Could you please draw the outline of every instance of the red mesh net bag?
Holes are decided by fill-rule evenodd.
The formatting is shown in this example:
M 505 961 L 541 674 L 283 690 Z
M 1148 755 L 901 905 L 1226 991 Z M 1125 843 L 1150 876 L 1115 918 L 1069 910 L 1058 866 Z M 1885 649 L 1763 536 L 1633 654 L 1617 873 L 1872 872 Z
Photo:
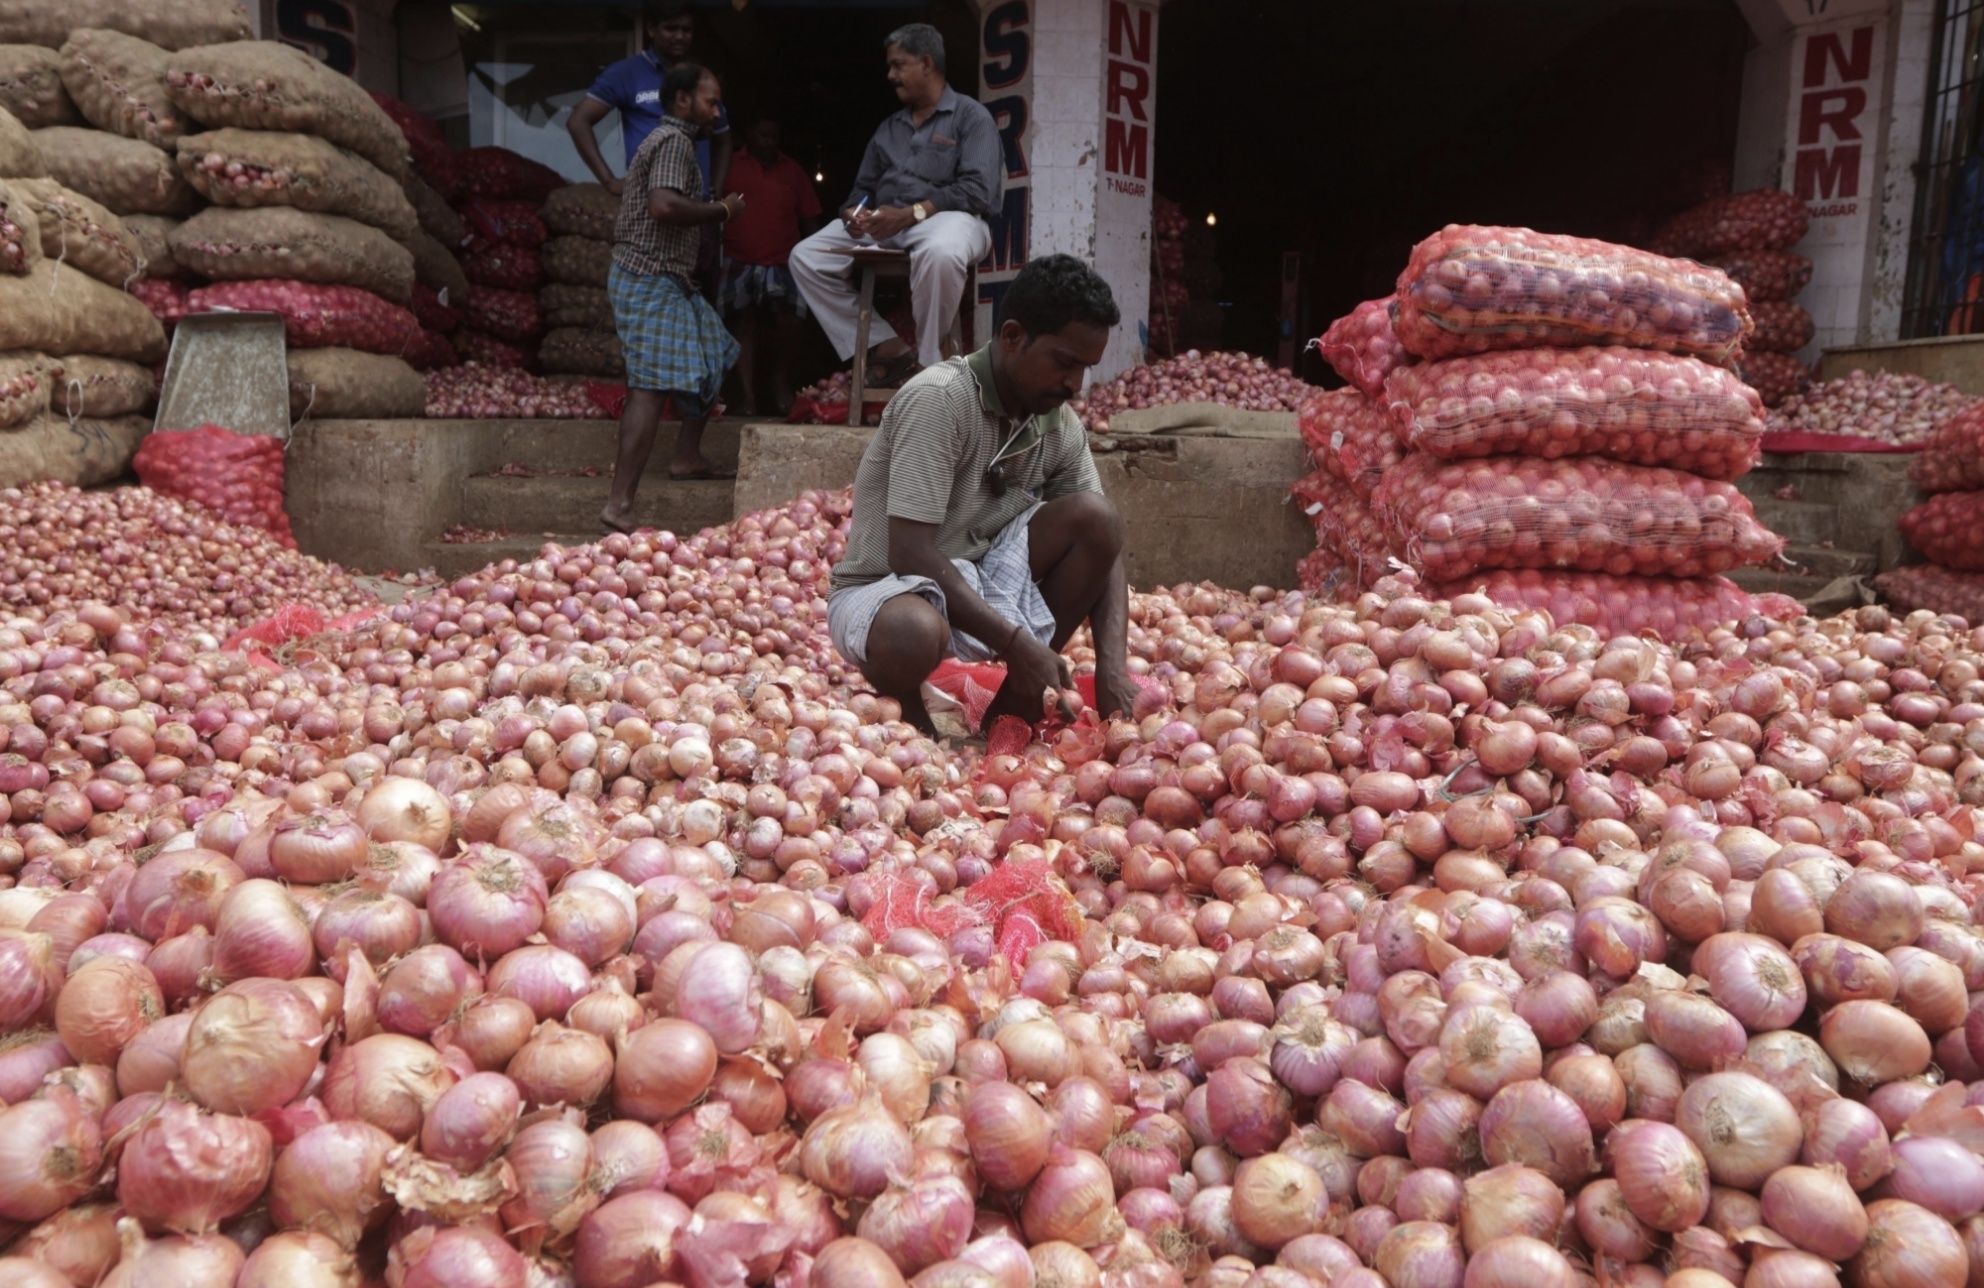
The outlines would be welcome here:
M 1317 342 L 1318 350 L 1339 376 L 1368 396 L 1375 398 L 1381 394 L 1386 380 L 1393 370 L 1413 360 L 1394 330 L 1392 314 L 1396 298 L 1389 296 L 1382 299 L 1367 301 L 1331 325 Z
M 1548 571 L 1527 569 L 1495 571 L 1434 586 L 1432 596 L 1450 601 L 1468 594 L 1481 594 L 1503 606 L 1547 611 L 1558 625 L 1575 623 L 1589 626 L 1610 637 L 1648 632 L 1668 642 L 1761 615 L 1780 620 L 1803 613 L 1796 601 L 1780 595 L 1752 596 L 1720 576 L 1682 579 Z
M 1371 505 L 1411 564 L 1433 582 L 1461 578 L 1488 568 L 1551 568 L 1626 575 L 1699 576 L 1762 562 L 1779 553 L 1784 543 L 1756 520 L 1750 504 L 1732 485 L 1675 471 L 1582 456 L 1549 462 L 1508 456 L 1453 463 L 1416 453 L 1386 475 Z
M 1336 551 L 1319 546 L 1316 550 L 1299 560 L 1296 571 L 1298 588 L 1309 595 L 1328 600 L 1336 598 L 1345 583 L 1346 571 Z
M 1316 531 L 1319 548 L 1329 553 L 1355 586 L 1366 589 L 1388 572 L 1395 550 L 1388 532 L 1348 483 L 1324 470 L 1316 470 L 1293 485 L 1291 492 Z
M 1747 351 L 1738 359 L 1737 370 L 1744 380 L 1756 390 L 1766 407 L 1775 407 L 1791 396 L 1805 391 L 1811 386 L 1811 373 L 1806 366 L 1787 354 L 1761 351 Z
M 1790 300 L 1810 284 L 1814 263 L 1808 258 L 1788 251 L 1759 249 L 1715 257 L 1708 262 L 1726 273 L 1743 288 L 1754 311 L 1759 302 Z
M 861 923 L 879 943 L 899 928 L 919 928 L 946 937 L 970 926 L 992 927 L 999 948 L 1016 969 L 1022 969 L 1031 950 L 1049 939 L 1078 943 L 1085 920 L 1079 906 L 1045 859 L 1006 858 L 981 879 L 953 896 L 936 897 L 928 880 L 896 872 L 874 872 L 867 877 L 873 900 Z M 1030 820 L 1009 821 L 1001 832 L 1001 847 L 1010 848 L 1005 832 L 1040 831 Z
M 1925 491 L 1933 493 L 1984 490 L 1984 402 L 1950 417 L 1936 428 L 1928 443 L 1909 464 L 1909 478 Z
M 1810 342 L 1815 334 L 1815 324 L 1809 313 L 1801 305 L 1787 301 L 1765 301 L 1752 303 L 1751 310 L 1757 328 L 1748 342 L 1748 347 L 1762 352 L 1793 353 Z
M 1899 520 L 1899 528 L 1909 543 L 1932 563 L 1962 572 L 1984 572 L 1984 491 L 1953 491 L 1938 493 L 1904 513 Z
M 192 310 L 188 306 L 189 287 L 173 281 L 146 278 L 130 283 L 128 289 L 162 324 L 168 336 L 172 334 L 177 322 Z
M 464 363 L 476 363 L 490 367 L 526 371 L 535 364 L 535 354 L 533 346 L 511 344 L 498 337 L 470 327 L 464 327 L 448 337 Z
M 1759 189 L 1712 199 L 1673 218 L 1656 236 L 1651 247 L 1659 254 L 1703 258 L 1741 251 L 1788 250 L 1803 238 L 1810 224 L 1804 201 L 1793 194 L 1779 189 Z
M 543 331 L 538 303 L 534 295 L 522 291 L 506 290 L 484 286 L 472 286 L 462 307 L 467 326 L 512 344 L 521 345 L 539 337 Z
M 374 92 L 372 97 L 398 127 L 405 138 L 416 171 L 444 196 L 452 200 L 459 177 L 455 158 L 439 126 L 432 120 L 391 95 Z
M 1325 392 L 1307 401 L 1298 414 L 1298 428 L 1314 460 L 1324 471 L 1349 484 L 1358 497 L 1367 500 L 1385 470 L 1398 463 L 1405 455 L 1390 418 L 1379 404 L 1354 389 Z
M 425 285 L 416 284 L 413 291 L 411 310 L 422 327 L 446 335 L 460 328 L 464 320 L 461 310 L 443 303 L 435 290 Z
M 460 177 L 456 195 L 465 202 L 480 200 L 517 200 L 540 204 L 549 193 L 565 186 L 565 181 L 554 170 L 508 149 L 496 146 L 470 148 L 456 156 Z
M 438 332 L 423 327 L 418 338 L 409 346 L 402 358 L 417 371 L 431 371 L 458 365 L 461 360 L 449 338 Z
M 1963 618 L 1971 625 L 1984 623 L 1984 573 L 1963 572 L 1931 564 L 1921 564 L 1894 569 L 1875 578 L 1874 585 L 1890 603 L 1905 612 L 1925 609 L 1938 614 L 1950 614 Z
M 188 297 L 188 313 L 224 310 L 275 312 L 283 317 L 288 345 L 295 348 L 338 347 L 397 356 L 417 341 L 421 325 L 413 313 L 370 292 L 355 287 L 283 280 L 264 279 L 218 283 L 192 291 Z
M 548 230 L 540 214 L 541 201 L 479 200 L 466 203 L 459 211 L 475 234 L 489 241 L 530 248 L 542 246 L 548 237 Z
M 284 441 L 271 436 L 238 434 L 210 425 L 195 430 L 154 432 L 143 439 L 132 463 L 141 483 L 165 495 L 201 504 L 231 523 L 262 528 L 289 550 L 296 546 L 284 505 Z
M 1728 481 L 1755 467 L 1765 412 L 1757 393 L 1732 372 L 1689 357 L 1614 346 L 1605 348 L 1520 350 L 1459 358 L 1400 369 L 1387 385 L 1386 406 L 1399 433 L 1411 448 L 1448 459 L 1510 454 L 1549 458 L 1594 454 L 1637 464 L 1667 467 Z
M 982 726 L 986 712 L 1005 680 L 1006 670 L 1001 665 L 965 663 L 953 658 L 945 660 L 924 682 L 958 704 L 970 728 L 977 729 Z
M 535 292 L 545 282 L 541 256 L 533 247 L 489 240 L 478 235 L 471 238 L 461 259 L 464 274 L 474 285 L 509 292 Z
M 1398 283 L 1395 329 L 1406 348 L 1421 358 L 1436 359 L 1495 350 L 1613 343 L 1690 354 L 1726 365 L 1739 350 L 1752 327 L 1740 287 L 1718 270 L 1609 243 L 1518 228 L 1451 225 L 1417 245 Z

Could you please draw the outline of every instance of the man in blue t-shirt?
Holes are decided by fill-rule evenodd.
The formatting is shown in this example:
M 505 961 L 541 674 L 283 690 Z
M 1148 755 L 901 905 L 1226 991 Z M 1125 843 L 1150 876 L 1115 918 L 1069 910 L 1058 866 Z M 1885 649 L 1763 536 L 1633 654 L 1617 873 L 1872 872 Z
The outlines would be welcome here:
M 660 121 L 665 109 L 661 101 L 661 81 L 669 68 L 688 59 L 694 36 L 694 0 L 652 0 L 643 7 L 642 24 L 650 45 L 639 53 L 607 67 L 571 114 L 567 127 L 582 160 L 607 189 L 618 196 L 623 184 L 602 155 L 593 128 L 612 110 L 620 111 L 627 164 Z M 698 140 L 695 148 L 705 181 L 712 192 L 723 192 L 733 148 L 727 112 L 721 111 L 708 139 Z

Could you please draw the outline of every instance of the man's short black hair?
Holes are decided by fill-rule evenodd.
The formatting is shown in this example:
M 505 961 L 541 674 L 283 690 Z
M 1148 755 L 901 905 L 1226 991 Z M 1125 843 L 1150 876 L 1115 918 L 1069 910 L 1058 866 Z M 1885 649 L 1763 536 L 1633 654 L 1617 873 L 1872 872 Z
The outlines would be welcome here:
M 647 0 L 642 10 L 642 27 L 644 31 L 658 24 L 693 15 L 696 8 L 695 0 Z
M 708 69 L 698 64 L 686 60 L 668 68 L 664 75 L 661 87 L 661 103 L 664 111 L 672 112 L 678 97 L 685 93 L 693 96 L 704 78 L 712 74 Z
M 1016 275 L 1004 295 L 1000 310 L 1000 325 L 1009 320 L 1017 322 L 1030 338 L 1058 333 L 1073 321 L 1109 330 L 1119 324 L 1122 316 L 1107 282 L 1090 266 L 1072 255 L 1054 254 L 1031 260 Z
M 925 23 L 912 23 L 891 32 L 885 43 L 885 48 L 899 48 L 913 57 L 927 57 L 931 59 L 936 73 L 941 76 L 947 75 L 945 45 L 941 33 L 932 25 Z

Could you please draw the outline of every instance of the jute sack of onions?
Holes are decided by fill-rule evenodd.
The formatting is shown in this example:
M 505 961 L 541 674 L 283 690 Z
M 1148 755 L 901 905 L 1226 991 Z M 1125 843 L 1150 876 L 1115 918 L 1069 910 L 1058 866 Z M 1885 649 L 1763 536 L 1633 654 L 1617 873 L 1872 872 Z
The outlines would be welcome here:
M 625 378 L 624 349 L 616 333 L 572 327 L 549 330 L 539 347 L 538 358 L 542 369 L 549 373 L 579 374 L 621 380 Z
M 1774 189 L 1759 189 L 1715 198 L 1675 217 L 1654 238 L 1653 249 L 1662 255 L 1709 257 L 1744 251 L 1787 251 L 1804 237 L 1810 222 L 1804 201 L 1791 192 Z
M 347 217 L 373 225 L 403 243 L 418 230 L 419 220 L 400 183 L 361 156 L 310 135 L 226 128 L 183 137 L 178 143 L 177 164 L 193 187 L 214 204 L 234 207 L 291 206 L 301 210 Z
M 96 279 L 121 290 L 143 270 L 147 262 L 142 244 L 123 219 L 89 198 L 69 190 L 52 179 L 13 181 L 12 188 L 34 206 L 40 227 L 43 253 L 50 258 L 65 262 Z
M 0 107 L 0 179 L 46 177 L 48 173 L 47 161 L 37 140 L 38 131 L 31 132 L 4 107 Z
M 1793 353 L 1810 343 L 1815 333 L 1815 324 L 1809 313 L 1801 305 L 1786 301 L 1753 302 L 1752 310 L 1757 329 L 1748 342 L 1751 347 L 1768 352 Z
M 421 230 L 408 242 L 413 254 L 416 282 L 457 302 L 466 297 L 470 283 L 456 255 L 437 239 Z
M 0 0 L 0 42 L 30 44 L 59 48 L 71 32 L 80 28 L 106 28 L 136 36 L 171 50 L 222 42 L 250 40 L 253 30 L 239 0 L 145 0 L 144 4 L 123 0 Z
M 542 251 L 542 264 L 546 278 L 553 282 L 604 289 L 611 269 L 613 248 L 612 241 L 574 235 L 559 235 L 548 240 Z
M 1323 469 L 1349 485 L 1360 500 L 1367 502 L 1382 473 L 1403 458 L 1404 451 L 1383 408 L 1355 389 L 1328 391 L 1309 400 L 1298 414 L 1298 428 L 1314 460 Z
M 1714 479 L 1732 480 L 1755 467 L 1765 412 L 1758 395 L 1734 373 L 1693 358 L 1614 346 L 1605 348 L 1520 350 L 1452 359 L 1399 369 L 1388 382 L 1383 401 L 1400 437 L 1412 448 L 1446 459 L 1512 453 L 1545 458 L 1593 454 L 1636 464 L 1670 467 Z
M 1714 257 L 1707 262 L 1726 273 L 1743 288 L 1753 308 L 1759 302 L 1790 300 L 1810 284 L 1814 265 L 1809 258 L 1789 251 L 1758 249 Z
M 34 203 L 18 190 L 17 186 L 22 180 L 0 181 L 0 273 L 15 274 L 25 273 L 40 261 L 42 254 L 40 229 Z
M 1939 492 L 1906 512 L 1899 519 L 1900 530 L 1911 545 L 1932 563 L 1958 571 L 1984 573 L 1984 491 Z
M 0 429 L 13 428 L 43 413 L 48 409 L 51 387 L 59 374 L 59 365 L 43 354 L 28 352 L 0 353 Z
M 1389 296 L 1383 299 L 1366 301 L 1344 317 L 1334 322 L 1316 342 L 1318 350 L 1340 376 L 1368 396 L 1376 399 L 1382 393 L 1386 379 L 1396 367 L 1412 362 L 1412 358 L 1398 338 L 1391 319 L 1396 298 Z
M 552 234 L 581 236 L 603 241 L 612 241 L 622 199 L 595 183 L 569 185 L 551 193 L 544 201 L 541 217 Z
M 44 258 L 27 275 L 0 275 L 0 350 L 31 350 L 47 353 L 91 353 L 149 363 L 165 356 L 165 333 L 145 304 L 70 267 Z
M 61 375 L 51 397 L 51 408 L 59 414 L 96 417 L 121 416 L 145 411 L 156 397 L 159 382 L 150 367 L 118 359 L 92 355 L 60 356 Z
M 1435 359 L 1503 349 L 1617 344 L 1689 354 L 1722 364 L 1732 361 L 1753 328 L 1741 289 L 1718 269 L 1599 241 L 1514 228 L 1451 225 L 1418 244 L 1398 282 L 1395 328 L 1405 347 L 1420 358 Z
M 1975 407 L 1960 412 L 1939 426 L 1927 444 L 1909 464 L 1910 480 L 1927 492 L 1970 491 L 1984 489 L 1984 402 Z
M 1811 382 L 1811 372 L 1805 365 L 1787 354 L 1746 350 L 1737 361 L 1736 369 L 1747 384 L 1756 390 L 1766 407 L 1776 407 L 1786 399 L 1807 389 Z
M 615 331 L 616 325 L 610 300 L 604 289 L 569 285 L 555 282 L 545 285 L 538 293 L 539 306 L 546 328 L 577 327 L 598 331 Z
M 183 279 L 191 275 L 190 270 L 178 262 L 171 249 L 169 239 L 171 232 L 180 226 L 182 221 L 163 216 L 137 214 L 122 217 L 122 223 L 136 240 L 143 262 L 142 277 L 161 280 Z
M 409 311 L 369 292 L 352 287 L 283 280 L 256 280 L 220 283 L 195 290 L 188 295 L 188 311 L 271 311 L 283 317 L 288 344 L 292 347 L 339 347 L 397 356 L 419 336 L 419 323 Z
M 320 214 L 284 206 L 242 209 L 215 206 L 201 211 L 167 234 L 174 258 L 195 274 L 217 281 L 281 279 L 354 287 L 403 305 L 411 299 L 415 276 L 414 254 L 377 227 L 341 216 Z
M 536 365 L 535 343 L 513 343 L 476 327 L 466 325 L 447 336 L 464 364 L 477 364 L 491 368 L 525 371 Z
M 1648 632 L 1669 643 L 1761 615 L 1777 620 L 1799 616 L 1803 610 L 1795 601 L 1778 595 L 1752 596 L 1722 577 L 1681 578 L 1618 576 L 1600 573 L 1570 573 L 1528 569 L 1501 570 L 1432 587 L 1434 596 L 1448 600 L 1471 592 L 1483 595 L 1502 606 L 1546 610 L 1559 625 L 1575 623 L 1593 627 L 1606 637 L 1633 636 Z
M 400 357 L 334 348 L 296 349 L 287 356 L 292 417 L 326 419 L 387 419 L 418 418 L 424 415 L 426 387 L 419 373 Z
M 1779 552 L 1784 543 L 1756 521 L 1749 501 L 1731 485 L 1675 471 L 1586 457 L 1543 461 L 1508 456 L 1453 463 L 1415 452 L 1385 476 L 1373 496 L 1372 509 L 1410 563 L 1438 582 L 1493 568 L 1537 568 L 1682 577 L 1699 576 L 1762 562 Z
M 467 238 L 468 230 L 466 223 L 431 185 L 416 175 L 412 175 L 403 182 L 403 190 L 413 208 L 423 230 L 449 248 L 459 247 Z
M 0 487 L 18 487 L 45 480 L 86 488 L 127 475 L 134 452 L 150 429 L 150 420 L 142 417 L 117 417 L 74 420 L 62 414 L 47 414 L 0 433 Z
M 199 207 L 199 194 L 187 183 L 170 153 L 148 143 L 93 129 L 64 126 L 35 131 L 35 138 L 48 162 L 47 175 L 73 191 L 89 197 L 120 216 L 137 212 L 182 217 Z
M 63 80 L 70 97 L 85 118 L 96 127 L 169 150 L 190 124 L 167 96 L 163 79 L 170 52 L 145 40 L 116 31 L 98 28 L 73 31 L 60 52 Z
M 407 145 L 400 129 L 358 84 L 300 49 L 270 40 L 184 49 L 169 60 L 165 76 L 167 95 L 191 118 L 207 126 L 311 135 L 354 153 L 397 181 L 409 174 Z
M 0 44 L 0 111 L 10 112 L 24 127 L 31 129 L 80 123 L 82 119 L 62 83 L 59 51 L 41 46 L 22 44 Z
M 505 242 L 490 241 L 478 235 L 471 237 L 461 257 L 461 266 L 471 285 L 504 291 L 535 293 L 544 282 L 542 260 L 538 249 Z
M 1956 571 L 1931 564 L 1918 564 L 1893 569 L 1876 577 L 1874 583 L 1883 596 L 1903 611 L 1926 610 L 1940 614 L 1953 614 L 1973 623 L 1984 623 L 1984 574 Z

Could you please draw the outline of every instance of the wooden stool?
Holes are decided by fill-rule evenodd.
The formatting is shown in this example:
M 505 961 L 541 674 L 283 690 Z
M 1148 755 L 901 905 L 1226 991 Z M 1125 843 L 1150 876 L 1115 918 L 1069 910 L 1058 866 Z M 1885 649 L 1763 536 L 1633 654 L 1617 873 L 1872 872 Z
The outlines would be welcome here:
M 876 281 L 884 277 L 909 281 L 911 260 L 910 251 L 878 247 L 852 247 L 839 250 L 854 261 L 860 276 L 854 364 L 851 371 L 849 425 L 854 428 L 865 424 L 866 377 Z M 943 346 L 948 357 L 964 352 L 975 331 L 976 267 L 968 268 L 958 313 L 950 322 Z M 915 336 L 903 337 L 913 350 L 916 346 Z

